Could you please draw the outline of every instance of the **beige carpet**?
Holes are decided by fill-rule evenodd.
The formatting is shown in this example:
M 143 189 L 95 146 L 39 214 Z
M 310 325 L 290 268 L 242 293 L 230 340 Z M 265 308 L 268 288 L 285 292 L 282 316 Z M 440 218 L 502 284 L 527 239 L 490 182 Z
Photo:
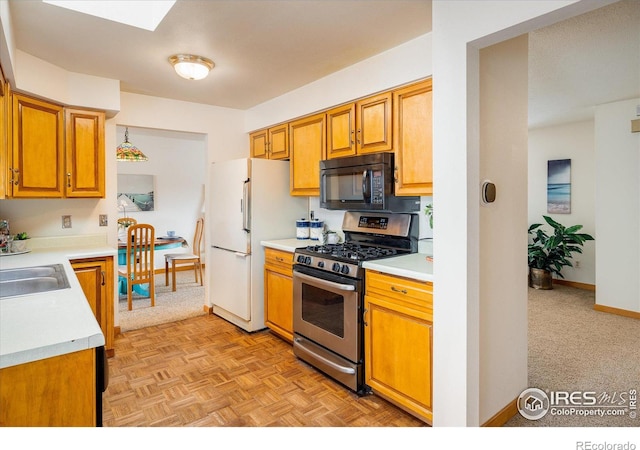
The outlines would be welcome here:
M 602 393 L 610 396 L 609 402 L 618 405 L 629 405 L 629 390 L 640 391 L 640 320 L 594 311 L 595 293 L 555 284 L 554 289 L 549 291 L 529 289 L 528 348 L 529 387 L 539 388 L 546 392 L 553 391 L 594 391 L 599 400 Z M 562 416 L 548 413 L 539 420 L 528 420 L 518 414 L 508 422 L 505 426 L 530 427 L 640 427 L 640 418 L 630 418 L 628 407 L 624 416 L 586 417 L 574 415 Z M 636 414 L 640 415 L 640 404 Z
M 127 295 L 119 296 L 119 323 L 121 332 L 125 332 L 159 324 L 171 322 L 206 314 L 204 310 L 205 300 L 204 286 L 200 286 L 195 280 L 193 271 L 178 271 L 177 276 L 177 287 L 176 292 L 171 292 L 171 285 L 165 286 L 165 275 L 156 275 L 156 297 L 155 306 L 151 308 L 149 298 L 134 294 L 132 311 L 127 310 Z

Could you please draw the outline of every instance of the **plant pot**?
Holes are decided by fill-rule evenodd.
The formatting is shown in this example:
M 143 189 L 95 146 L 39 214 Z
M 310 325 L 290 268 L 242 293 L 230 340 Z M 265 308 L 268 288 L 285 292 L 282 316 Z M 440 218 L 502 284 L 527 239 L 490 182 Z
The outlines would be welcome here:
M 529 287 L 536 289 L 549 290 L 553 289 L 552 280 L 552 275 L 550 271 L 543 269 L 529 268 Z
M 26 240 L 15 240 L 11 242 L 11 252 L 14 253 L 23 252 L 27 250 Z

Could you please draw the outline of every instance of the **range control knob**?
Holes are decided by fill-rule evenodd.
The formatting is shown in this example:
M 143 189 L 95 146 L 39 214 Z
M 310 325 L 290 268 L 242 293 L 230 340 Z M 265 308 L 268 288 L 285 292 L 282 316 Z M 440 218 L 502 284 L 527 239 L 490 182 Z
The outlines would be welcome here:
M 335 272 L 339 272 L 341 267 L 339 263 L 338 264 L 337 262 L 332 265 L 332 270 Z
M 340 273 L 345 274 L 345 275 L 349 273 L 350 269 L 348 265 L 343 265 L 340 271 Z
M 304 263 L 305 257 L 302 255 L 298 255 L 297 260 L 298 263 Z
M 324 261 L 319 261 L 317 265 L 318 268 L 324 268 L 325 264 Z
M 310 265 L 312 261 L 311 257 L 307 256 L 305 259 L 304 263 L 308 265 Z

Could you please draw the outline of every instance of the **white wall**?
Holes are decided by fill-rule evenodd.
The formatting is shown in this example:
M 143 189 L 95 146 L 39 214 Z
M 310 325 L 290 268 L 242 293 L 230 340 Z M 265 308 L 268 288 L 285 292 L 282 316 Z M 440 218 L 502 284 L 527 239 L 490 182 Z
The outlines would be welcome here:
M 183 236 L 191 246 L 196 220 L 203 215 L 207 160 L 206 138 L 204 134 L 174 132 L 137 128 L 129 128 L 129 141 L 141 149 L 150 160 L 143 162 L 117 162 L 117 174 L 137 174 L 152 175 L 154 179 L 154 211 L 128 212 L 127 216 L 135 218 L 140 223 L 151 223 L 155 228 L 157 236 L 166 236 L 167 230 L 174 230 L 178 236 Z M 176 248 L 155 253 L 155 268 L 164 268 L 164 252 L 192 252 L 192 248 Z M 123 142 L 125 128 L 117 126 L 117 142 Z M 124 213 L 120 211 L 117 217 L 122 217 Z
M 434 391 L 433 406 L 435 426 L 476 426 L 480 424 L 480 358 L 485 350 L 479 347 L 480 301 L 480 237 L 479 188 L 480 184 L 479 149 L 479 49 L 604 5 L 585 1 L 458 1 L 434 0 L 433 7 L 434 143 L 434 203 L 437 207 L 437 218 L 434 222 L 434 291 L 434 335 L 433 373 Z M 503 301 L 523 302 L 521 290 L 499 289 L 491 293 Z M 524 232 L 515 220 L 505 232 L 510 233 Z M 511 261 L 515 265 L 522 265 L 522 259 Z M 525 344 L 520 350 L 527 353 Z M 521 175 L 526 179 L 526 170 Z M 502 320 L 511 320 L 501 315 Z
M 552 228 L 547 226 L 542 216 L 546 215 L 566 226 L 580 224 L 584 226 L 581 232 L 591 234 L 596 240 L 595 217 L 595 196 L 596 184 L 594 160 L 595 156 L 594 121 L 585 121 L 529 130 L 529 190 L 528 225 L 541 222 L 550 233 Z M 547 214 L 547 161 L 558 159 L 571 159 L 571 214 Z M 596 260 L 595 251 L 595 241 L 587 241 L 584 246 L 582 254 L 574 254 L 573 262 L 579 261 L 580 268 L 565 267 L 562 272 L 566 280 L 595 285 Z
M 630 100 L 597 106 L 595 117 L 595 147 L 596 201 L 597 207 L 595 216 L 597 231 L 595 243 L 596 249 L 596 304 L 640 313 L 640 133 L 630 133 L 630 121 L 636 118 L 636 108 L 640 103 L 639 98 Z
M 497 187 L 496 201 L 480 207 L 480 226 L 479 255 L 480 259 L 479 348 L 479 423 L 484 423 L 520 394 L 527 387 L 528 375 L 527 330 L 527 268 L 526 264 L 527 156 L 528 36 L 524 35 L 480 50 L 480 155 L 479 172 L 480 180 L 491 180 Z
M 247 110 L 245 129 L 251 131 L 296 118 L 400 85 L 432 75 L 430 54 L 431 48 L 431 34 L 429 33 L 380 54 L 313 82 L 307 85 Z

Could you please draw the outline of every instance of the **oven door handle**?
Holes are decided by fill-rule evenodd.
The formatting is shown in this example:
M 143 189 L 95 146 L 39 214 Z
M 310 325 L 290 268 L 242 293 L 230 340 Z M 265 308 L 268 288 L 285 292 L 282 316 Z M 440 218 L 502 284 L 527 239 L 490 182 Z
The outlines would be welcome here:
M 343 373 L 352 375 L 356 373 L 355 369 L 350 367 L 345 367 L 338 364 L 320 355 L 305 347 L 302 339 L 298 338 L 294 338 L 298 349 L 302 350 L 308 354 L 321 361 L 337 371 Z
M 355 291 L 356 287 L 354 285 L 344 284 L 329 281 L 316 277 L 294 271 L 294 277 L 298 277 L 304 280 L 307 280 L 316 283 L 316 284 L 332 288 L 344 291 Z

